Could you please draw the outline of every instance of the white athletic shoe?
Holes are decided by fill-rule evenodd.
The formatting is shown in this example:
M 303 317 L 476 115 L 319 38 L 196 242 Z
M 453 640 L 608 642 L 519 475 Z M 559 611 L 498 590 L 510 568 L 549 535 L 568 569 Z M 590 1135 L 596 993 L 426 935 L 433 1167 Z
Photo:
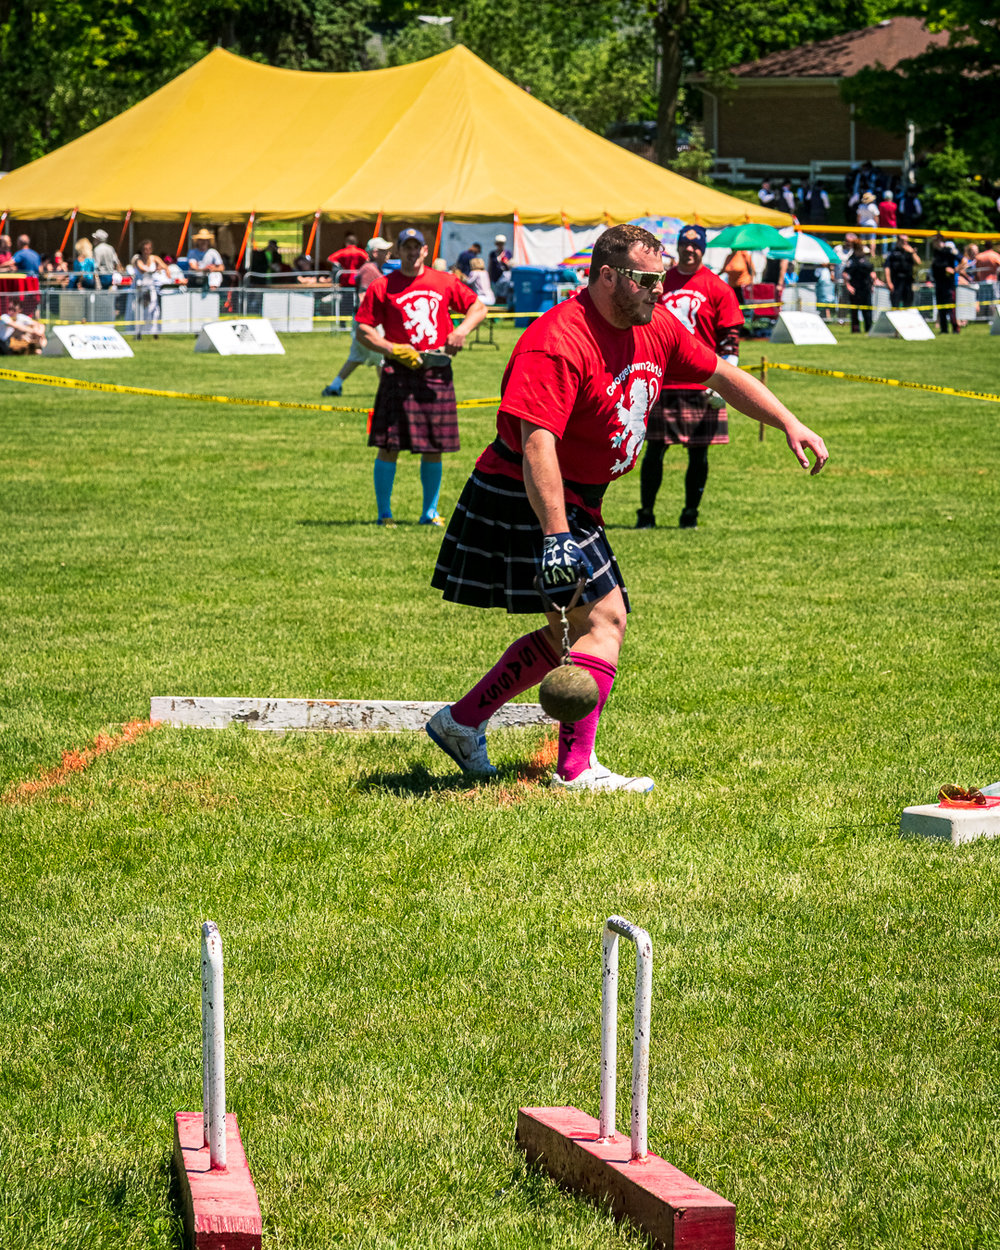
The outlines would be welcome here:
M 549 785 L 552 789 L 571 791 L 622 791 L 638 793 L 645 793 L 653 790 L 655 784 L 652 778 L 646 776 L 638 777 L 628 777 L 614 773 L 599 762 L 595 753 L 592 753 L 589 767 L 572 780 L 566 780 L 557 773 L 553 775 Z
M 489 762 L 484 731 L 486 722 L 475 728 L 462 726 L 456 723 L 451 713 L 450 706 L 446 706 L 434 714 L 425 727 L 427 733 L 436 744 L 458 764 L 463 771 L 475 776 L 488 777 L 496 775 L 497 769 Z

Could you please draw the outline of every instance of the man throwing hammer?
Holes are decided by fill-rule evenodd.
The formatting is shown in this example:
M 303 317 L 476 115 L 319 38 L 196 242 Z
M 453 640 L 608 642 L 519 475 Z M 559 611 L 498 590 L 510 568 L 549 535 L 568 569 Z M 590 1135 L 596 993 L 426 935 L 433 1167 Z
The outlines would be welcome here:
M 594 246 L 588 289 L 544 314 L 521 337 L 504 373 L 496 439 L 480 456 L 446 532 L 432 582 L 451 601 L 527 615 L 543 610 L 534 582 L 537 574 L 548 601 L 567 604 L 581 577 L 587 580 L 578 604 L 567 611 L 572 661 L 595 677 L 600 697 L 595 710 L 578 723 L 561 725 L 554 789 L 648 791 L 654 780 L 617 774 L 598 762 L 594 749 L 599 720 L 614 681 L 630 603 L 602 521 L 601 504 L 606 485 L 634 467 L 645 440 L 647 416 L 666 380 L 707 385 L 747 416 L 781 430 L 799 463 L 816 474 L 828 460 L 825 444 L 755 379 L 722 360 L 660 305 L 664 276 L 658 239 L 638 226 L 624 225 L 607 229 Z M 494 666 L 459 701 L 435 714 L 426 727 L 431 738 L 468 774 L 488 777 L 497 771 L 489 761 L 484 731 L 491 715 L 508 700 L 534 686 L 561 661 L 561 612 L 548 610 L 544 625 L 514 642 Z
M 486 308 L 467 285 L 454 277 L 425 267 L 427 249 L 421 232 L 409 227 L 398 236 L 399 271 L 376 278 L 367 289 L 356 317 L 358 340 L 366 347 L 386 357 L 374 405 L 369 444 L 377 448 L 374 475 L 378 525 L 393 526 L 391 499 L 399 450 L 421 454 L 422 511 L 418 523 L 425 525 L 444 525 L 437 510 L 442 478 L 441 453 L 459 450 L 457 411 L 450 358 L 463 348 L 466 337 L 486 316 Z M 464 314 L 462 321 L 453 328 L 451 311 Z

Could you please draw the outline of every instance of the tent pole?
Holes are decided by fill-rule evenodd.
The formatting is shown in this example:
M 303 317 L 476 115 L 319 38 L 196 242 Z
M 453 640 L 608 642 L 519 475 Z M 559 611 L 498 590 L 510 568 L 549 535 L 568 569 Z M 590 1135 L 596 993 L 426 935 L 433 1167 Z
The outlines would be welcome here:
M 134 246 L 134 220 L 130 217 L 128 225 L 128 234 L 129 252 L 130 258 L 135 255 Z
M 58 250 L 65 253 L 67 242 L 71 233 L 73 234 L 73 244 L 75 252 L 76 236 L 75 226 L 77 214 L 77 209 L 73 208 L 70 219 Z

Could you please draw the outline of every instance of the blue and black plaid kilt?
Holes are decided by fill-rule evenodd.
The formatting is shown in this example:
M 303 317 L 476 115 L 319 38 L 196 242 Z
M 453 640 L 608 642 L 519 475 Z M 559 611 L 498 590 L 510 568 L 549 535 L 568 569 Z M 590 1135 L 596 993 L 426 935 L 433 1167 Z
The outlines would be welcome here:
M 702 446 L 729 443 L 727 412 L 725 408 L 718 409 L 710 407 L 706 391 L 671 390 L 662 390 L 649 416 L 646 440 L 677 444 Z
M 368 445 L 395 451 L 403 450 L 416 453 L 455 452 L 460 446 L 452 367 L 417 370 L 387 363 L 383 368 L 375 400 Z
M 533 584 L 541 554 L 543 534 L 522 482 L 512 477 L 474 470 L 458 501 L 445 534 L 431 584 L 449 601 L 485 608 L 500 607 L 513 614 L 536 614 L 546 610 Z M 620 587 L 628 612 L 629 602 L 618 564 L 603 527 L 585 508 L 568 504 L 567 514 L 570 533 L 588 555 L 595 572 L 582 593 L 581 602 L 595 602 Z

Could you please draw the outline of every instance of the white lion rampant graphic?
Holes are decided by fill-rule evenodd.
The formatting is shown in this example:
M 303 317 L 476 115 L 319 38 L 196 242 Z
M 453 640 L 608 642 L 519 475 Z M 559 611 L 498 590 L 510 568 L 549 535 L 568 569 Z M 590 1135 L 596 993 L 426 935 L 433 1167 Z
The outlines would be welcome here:
M 692 335 L 695 331 L 695 323 L 698 311 L 705 301 L 705 296 L 701 293 L 682 289 L 665 296 L 663 302 L 667 308 L 685 327 Z
M 632 380 L 628 393 L 628 398 L 616 401 L 619 421 L 623 429 L 612 438 L 611 446 L 622 451 L 622 459 L 615 462 L 611 469 L 612 474 L 619 474 L 631 468 L 635 463 L 642 448 L 646 435 L 648 413 L 656 399 L 659 389 L 657 381 L 638 376 Z
M 400 300 L 399 305 L 404 315 L 404 328 L 409 332 L 414 346 L 427 345 L 436 345 L 437 334 L 436 315 L 441 297 L 435 293 L 420 293 L 409 298 Z

